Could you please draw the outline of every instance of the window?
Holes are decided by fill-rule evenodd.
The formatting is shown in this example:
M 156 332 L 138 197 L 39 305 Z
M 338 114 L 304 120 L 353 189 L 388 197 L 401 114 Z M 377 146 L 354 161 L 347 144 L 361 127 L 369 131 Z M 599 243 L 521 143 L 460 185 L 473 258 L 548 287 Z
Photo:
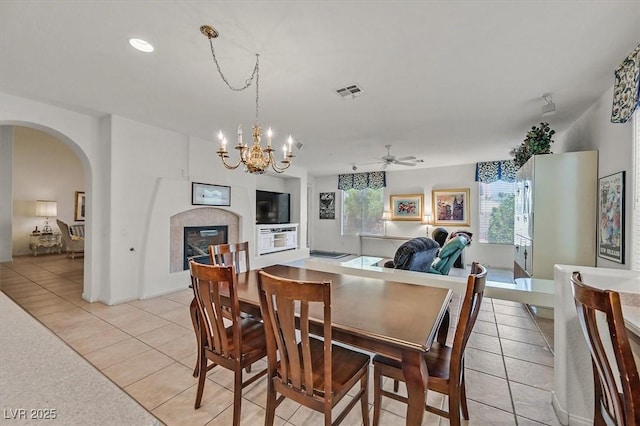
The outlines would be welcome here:
M 514 234 L 514 193 L 515 183 L 497 180 L 490 183 L 479 182 L 479 240 L 481 243 L 504 244 L 513 244 Z
M 360 190 L 354 189 L 342 190 L 342 235 L 355 235 L 359 233 L 382 235 L 384 234 L 384 224 L 382 220 L 383 208 L 384 201 L 383 200 L 384 188 L 368 188 Z

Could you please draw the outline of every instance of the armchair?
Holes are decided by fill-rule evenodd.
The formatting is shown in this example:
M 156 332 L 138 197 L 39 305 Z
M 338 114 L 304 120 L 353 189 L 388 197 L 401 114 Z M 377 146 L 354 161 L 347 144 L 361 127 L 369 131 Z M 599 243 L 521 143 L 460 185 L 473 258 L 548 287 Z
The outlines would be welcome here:
M 67 257 L 74 259 L 76 254 L 84 254 L 84 238 L 77 236 L 71 234 L 68 225 L 64 222 L 58 219 L 57 220 L 57 224 L 61 232 L 61 237 L 65 247 L 67 253 Z
M 429 272 L 432 263 L 435 259 L 440 246 L 436 241 L 430 238 L 422 237 L 416 237 L 402 244 L 396 251 L 393 261 L 387 261 L 384 266 L 390 268 L 423 272 Z
M 448 275 L 451 268 L 456 260 L 458 259 L 464 248 L 470 244 L 471 240 L 469 236 L 463 233 L 458 233 L 456 236 L 448 240 L 442 248 L 435 259 L 434 259 L 429 271 L 431 273 L 443 275 Z

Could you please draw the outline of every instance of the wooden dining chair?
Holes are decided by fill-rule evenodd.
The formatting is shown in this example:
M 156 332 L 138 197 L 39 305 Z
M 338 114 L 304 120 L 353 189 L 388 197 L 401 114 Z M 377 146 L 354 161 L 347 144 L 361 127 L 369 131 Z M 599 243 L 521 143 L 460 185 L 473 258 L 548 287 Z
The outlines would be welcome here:
M 191 260 L 189 264 L 197 308 L 200 334 L 199 345 L 199 372 L 197 393 L 194 408 L 198 409 L 201 403 L 207 372 L 218 365 L 234 372 L 234 397 L 233 426 L 239 425 L 241 408 L 242 389 L 267 373 L 266 368 L 243 382 L 243 369 L 266 356 L 265 329 L 261 321 L 251 318 L 241 318 L 239 302 L 237 294 L 237 278 L 233 266 L 220 266 L 200 264 Z M 228 291 L 230 315 L 223 314 L 221 291 L 223 295 Z M 225 319 L 231 319 L 231 325 L 225 326 Z
M 424 355 L 429 376 L 427 385 L 428 389 L 448 396 L 448 412 L 425 404 L 425 410 L 449 419 L 449 425 L 460 425 L 460 411 L 465 420 L 469 420 L 464 375 L 464 356 L 466 345 L 478 315 L 486 283 L 486 268 L 479 263 L 473 262 L 467 281 L 467 286 L 460 312 L 452 347 L 447 346 L 443 343 L 436 341 Z M 374 370 L 374 408 L 373 425 L 378 426 L 380 417 L 381 397 L 385 396 L 406 403 L 408 399 L 395 393 L 382 389 L 382 376 L 394 379 L 394 388 L 397 392 L 397 381 L 405 382 L 401 361 L 376 354 L 373 360 Z
M 331 282 L 288 280 L 259 271 L 259 288 L 261 309 L 267 335 L 268 383 L 265 425 L 273 425 L 276 408 L 286 397 L 323 414 L 325 426 L 340 424 L 360 399 L 364 425 L 369 426 L 368 407 L 368 367 L 370 359 L 368 355 L 331 343 Z M 323 340 L 310 336 L 310 307 L 311 303 L 320 303 L 323 307 Z M 360 388 L 332 423 L 332 409 L 359 380 Z M 296 324 L 299 324 L 299 338 L 296 332 Z
M 594 426 L 613 425 L 623 426 L 640 425 L 640 380 L 627 335 L 621 308 L 619 293 L 611 290 L 602 290 L 584 284 L 580 272 L 574 272 L 571 278 L 572 286 L 579 322 L 592 358 L 594 383 Z M 606 326 L 599 321 L 599 317 L 606 321 Z
M 234 266 L 236 272 L 244 272 L 250 270 L 249 242 L 244 242 L 238 243 L 211 245 L 209 247 L 209 252 L 210 264 L 222 266 Z M 190 314 L 196 338 L 199 339 L 199 334 L 196 301 L 194 297 L 190 305 Z M 194 377 L 198 377 L 200 360 L 198 358 L 193 374 Z M 250 365 L 246 370 L 250 373 Z

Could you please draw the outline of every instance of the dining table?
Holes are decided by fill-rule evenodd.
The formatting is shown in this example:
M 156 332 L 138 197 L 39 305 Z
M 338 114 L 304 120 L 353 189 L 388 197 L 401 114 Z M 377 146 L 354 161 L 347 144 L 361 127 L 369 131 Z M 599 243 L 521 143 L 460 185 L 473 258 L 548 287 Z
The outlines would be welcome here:
M 401 360 L 403 373 L 406 381 L 408 399 L 406 425 L 418 425 L 422 423 L 427 392 L 428 372 L 424 356 L 438 336 L 440 325 L 449 318 L 447 311 L 453 292 L 449 289 L 360 276 L 326 272 L 285 265 L 272 265 L 261 269 L 270 274 L 288 279 L 310 281 L 331 281 L 332 340 L 363 349 L 369 352 L 380 354 Z M 258 285 L 258 269 L 238 273 L 236 287 L 241 310 L 252 315 L 260 315 L 260 301 Z M 322 336 L 323 313 L 322 306 L 310 306 L 311 332 Z

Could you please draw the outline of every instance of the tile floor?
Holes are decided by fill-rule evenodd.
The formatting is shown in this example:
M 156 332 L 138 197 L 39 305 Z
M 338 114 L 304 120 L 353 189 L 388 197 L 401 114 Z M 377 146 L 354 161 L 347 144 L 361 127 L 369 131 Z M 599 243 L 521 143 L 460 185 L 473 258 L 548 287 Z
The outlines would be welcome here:
M 47 327 L 166 425 L 230 425 L 232 416 L 232 376 L 227 370 L 215 369 L 209 373 L 201 408 L 193 410 L 197 382 L 192 376 L 195 359 L 195 341 L 188 310 L 193 293 L 185 286 L 185 290 L 148 300 L 140 300 L 113 306 L 96 303 L 88 303 L 81 298 L 83 271 L 82 259 L 71 260 L 62 255 L 44 255 L 36 257 L 18 257 L 13 262 L 0 265 L 0 289 Z M 484 298 L 480 316 L 468 345 L 466 356 L 466 374 L 468 398 L 471 425 L 559 425 L 551 406 L 551 389 L 553 381 L 553 354 L 538 324 L 522 304 Z M 242 425 L 263 424 L 267 382 L 262 378 L 243 392 Z M 276 411 L 276 425 L 298 426 L 323 423 L 319 414 L 286 400 Z M 404 425 L 404 405 L 383 397 L 381 425 Z M 423 425 L 447 425 L 448 421 L 426 412 Z M 345 420 L 344 425 L 361 425 L 361 412 L 357 407 Z M 445 397 L 431 391 L 428 396 L 430 404 L 445 404 Z M 392 386 L 390 379 L 383 386 Z M 541 323 L 548 329 L 549 321 Z

